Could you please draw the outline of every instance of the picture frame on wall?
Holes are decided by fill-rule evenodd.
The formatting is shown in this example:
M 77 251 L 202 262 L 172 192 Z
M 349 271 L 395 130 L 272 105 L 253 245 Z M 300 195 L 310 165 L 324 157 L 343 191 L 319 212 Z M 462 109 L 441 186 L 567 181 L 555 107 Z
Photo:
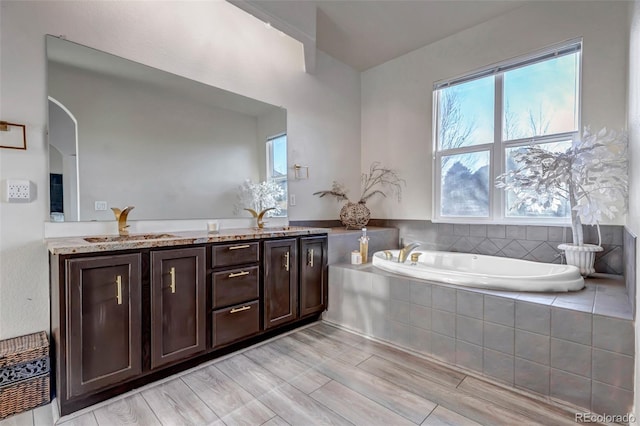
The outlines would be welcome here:
M 4 121 L 0 121 L 0 148 L 23 150 L 27 150 L 26 131 L 26 126 L 21 124 L 13 123 Z

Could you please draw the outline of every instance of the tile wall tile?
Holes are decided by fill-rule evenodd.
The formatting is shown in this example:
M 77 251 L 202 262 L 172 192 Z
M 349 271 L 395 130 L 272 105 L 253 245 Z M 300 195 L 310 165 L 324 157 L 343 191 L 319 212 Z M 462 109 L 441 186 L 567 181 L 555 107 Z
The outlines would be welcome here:
M 431 307 L 432 303 L 432 285 L 428 283 L 422 282 L 412 281 L 410 288 L 410 299 L 412 303 L 428 307 Z
M 388 323 L 389 324 L 387 329 L 389 334 L 387 337 L 387 340 L 406 348 L 410 347 L 412 343 L 412 336 L 411 331 L 412 327 L 407 324 L 389 320 Z
M 455 338 L 454 338 L 437 333 L 433 332 L 431 334 L 431 352 L 433 356 L 443 361 L 453 364 L 455 364 L 455 352 L 456 354 Z
M 593 346 L 598 348 L 633 356 L 635 349 L 635 337 L 634 326 L 632 321 L 606 317 L 598 315 L 593 315 Z
M 550 307 L 544 306 L 537 304 L 519 301 L 515 301 L 515 326 L 520 329 L 546 335 L 550 335 L 551 323 L 551 311 Z
M 487 225 L 487 237 L 490 238 L 494 239 L 496 238 L 501 239 L 505 239 L 506 237 L 506 226 L 504 225 Z
M 514 328 L 486 322 L 484 324 L 484 346 L 490 349 L 512 355 L 514 354 Z
M 633 404 L 633 392 L 598 382 L 594 380 L 592 383 L 592 400 L 591 411 L 598 413 L 602 413 L 622 415 L 631 412 Z
M 551 367 L 557 369 L 586 377 L 591 377 L 591 346 L 583 345 L 559 339 L 551 338 Z
M 432 307 L 436 309 L 451 312 L 456 312 L 456 290 L 449 288 L 441 286 L 433 286 L 432 291 Z
M 453 235 L 456 236 L 470 236 L 470 225 L 466 224 L 454 224 L 453 231 Z
M 407 324 L 409 323 L 410 311 L 411 305 L 410 303 L 392 299 L 389 302 L 389 308 L 387 312 L 387 317 L 391 320 L 396 321 Z
M 492 378 L 506 383 L 513 386 L 514 380 L 514 356 L 506 354 L 488 349 L 485 346 L 483 353 L 483 373 Z
M 482 294 L 461 290 L 456 290 L 456 310 L 457 314 L 479 319 L 483 319 L 483 305 L 484 299 Z
M 594 348 L 593 352 L 592 379 L 631 391 L 633 391 L 634 371 L 634 358 L 629 356 Z
M 409 310 L 409 324 L 416 327 L 427 330 L 431 330 L 431 308 L 426 307 L 419 305 L 411 304 Z
M 550 226 L 548 229 L 548 239 L 550 242 L 557 243 L 565 242 L 566 240 L 566 236 L 567 228 L 563 227 L 556 227 Z
M 552 368 L 550 378 L 550 396 L 582 407 L 591 407 L 591 380 L 587 378 L 568 373 L 564 371 L 558 370 Z
M 456 364 L 465 368 L 481 372 L 483 371 L 483 348 L 480 346 L 465 342 L 460 340 L 456 340 Z
M 522 330 L 516 329 L 515 332 L 515 356 L 544 365 L 550 365 L 550 337 L 543 335 Z
M 592 341 L 592 315 L 588 313 L 578 312 L 560 308 L 551 308 L 551 336 L 569 341 L 586 345 L 591 345 Z
M 515 371 L 514 380 L 517 387 L 523 388 L 543 395 L 549 395 L 550 373 L 550 367 L 538 364 L 515 357 Z
M 515 300 L 506 298 L 487 295 L 484 296 L 484 320 L 487 321 L 503 325 L 513 327 L 515 324 Z
M 470 225 L 469 234 L 472 237 L 483 237 L 483 238 L 487 237 L 487 225 Z
M 431 312 L 431 328 L 433 332 L 439 333 L 446 336 L 455 337 L 456 327 L 455 325 L 456 321 L 456 315 L 451 312 L 442 311 L 434 308 Z
M 549 239 L 548 230 L 548 226 L 526 226 L 526 239 L 529 240 L 541 241 L 545 241 Z
M 411 302 L 411 282 L 409 279 L 390 277 L 389 280 L 389 290 L 391 299 L 393 299 L 407 302 Z
M 525 240 L 527 237 L 527 233 L 526 226 L 519 226 L 507 225 L 506 228 L 506 238 L 511 239 L 518 239 Z
M 409 333 L 410 341 L 408 347 L 411 349 L 426 355 L 432 354 L 431 331 L 416 327 L 409 327 Z
M 483 345 L 483 321 L 458 315 L 456 318 L 456 334 L 455 336 L 457 340 L 461 340 L 466 342 L 481 346 Z

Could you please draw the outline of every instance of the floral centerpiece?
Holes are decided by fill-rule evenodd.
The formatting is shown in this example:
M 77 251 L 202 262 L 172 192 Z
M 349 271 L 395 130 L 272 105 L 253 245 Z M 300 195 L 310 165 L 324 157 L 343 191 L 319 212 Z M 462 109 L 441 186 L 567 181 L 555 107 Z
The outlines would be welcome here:
M 370 211 L 366 205 L 366 201 L 377 195 L 386 196 L 385 190 L 390 190 L 396 197 L 398 202 L 401 200 L 402 188 L 406 183 L 399 175 L 397 171 L 384 167 L 378 162 L 371 163 L 371 165 L 368 173 L 362 173 L 361 178 L 362 192 L 358 201 L 354 203 L 348 198 L 346 188 L 341 184 L 334 181 L 331 190 L 326 190 L 318 191 L 312 194 L 317 195 L 321 198 L 328 195 L 336 197 L 337 201 L 347 201 L 340 211 L 340 220 L 345 227 L 358 229 L 364 227 L 370 219 Z
M 248 179 L 238 188 L 237 201 L 234 207 L 234 214 L 238 215 L 243 210 L 249 211 L 257 220 L 257 225 L 260 229 L 264 226 L 263 217 L 270 217 L 278 215 L 282 212 L 281 202 L 285 193 L 283 188 L 275 182 L 271 181 L 264 181 L 255 183 Z
M 551 152 L 539 146 L 524 147 L 517 151 L 513 157 L 518 167 L 497 177 L 496 187 L 513 192 L 515 200 L 510 208 L 528 207 L 534 209 L 550 209 L 556 212 L 561 204 L 560 199 L 568 200 L 571 211 L 572 244 L 563 244 L 558 247 L 565 250 L 567 263 L 579 266 L 583 275 L 588 275 L 594 272 L 593 265 L 595 253 L 602 250 L 599 223 L 604 217 L 611 219 L 618 213 L 620 202 L 626 208 L 628 187 L 627 166 L 627 137 L 625 132 L 609 131 L 605 128 L 596 133 L 592 133 L 589 127 L 585 127 L 581 138 L 573 142 L 571 147 L 563 152 Z M 599 245 L 584 244 L 582 223 L 598 226 Z

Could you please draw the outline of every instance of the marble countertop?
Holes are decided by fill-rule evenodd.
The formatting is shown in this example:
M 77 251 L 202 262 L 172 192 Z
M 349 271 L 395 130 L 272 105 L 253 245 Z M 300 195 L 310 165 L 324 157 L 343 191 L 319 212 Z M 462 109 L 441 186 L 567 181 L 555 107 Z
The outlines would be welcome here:
M 315 234 L 328 234 L 330 229 L 322 228 L 287 226 L 260 229 L 256 228 L 238 228 L 224 229 L 215 234 L 210 234 L 205 231 L 189 231 L 164 233 L 160 232 L 145 234 L 135 234 L 125 237 L 114 235 L 57 238 L 45 239 L 45 244 L 50 252 L 57 255 L 98 252 L 177 246 L 196 244 L 239 241 L 292 236 L 301 236 Z

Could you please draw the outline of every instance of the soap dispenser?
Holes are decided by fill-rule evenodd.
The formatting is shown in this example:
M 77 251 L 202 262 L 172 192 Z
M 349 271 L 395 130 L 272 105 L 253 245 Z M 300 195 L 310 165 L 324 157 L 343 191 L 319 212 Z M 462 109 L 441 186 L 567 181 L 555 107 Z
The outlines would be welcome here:
M 368 257 L 368 246 L 369 238 L 367 235 L 367 230 L 366 228 L 362 228 L 362 235 L 359 239 L 360 245 L 360 252 L 362 260 L 362 264 L 367 263 Z

